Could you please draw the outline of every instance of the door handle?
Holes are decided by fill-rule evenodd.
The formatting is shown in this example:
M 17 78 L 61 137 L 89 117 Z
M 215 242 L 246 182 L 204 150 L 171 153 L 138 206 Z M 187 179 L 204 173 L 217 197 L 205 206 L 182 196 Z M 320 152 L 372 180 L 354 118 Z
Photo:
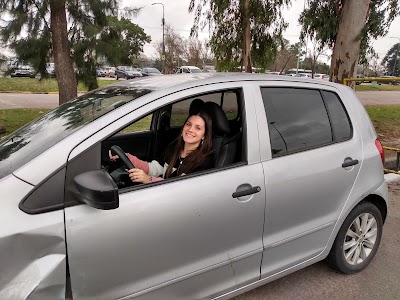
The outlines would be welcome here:
M 253 187 L 249 186 L 251 187 L 243 190 L 242 190 L 234 192 L 232 195 L 233 198 L 237 198 L 253 194 L 257 193 L 261 191 L 261 188 L 258 186 Z
M 342 168 L 344 168 L 356 165 L 360 162 L 357 159 L 353 160 L 353 159 L 348 157 L 348 158 L 345 159 L 342 165 Z

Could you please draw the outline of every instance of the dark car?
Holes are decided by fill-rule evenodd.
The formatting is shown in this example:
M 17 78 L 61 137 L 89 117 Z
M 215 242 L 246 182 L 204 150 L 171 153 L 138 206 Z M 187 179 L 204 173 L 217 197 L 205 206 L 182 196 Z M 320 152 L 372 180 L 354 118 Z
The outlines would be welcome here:
M 141 74 L 144 76 L 156 76 L 163 75 L 157 68 L 147 67 L 146 67 L 142 69 Z
M 117 81 L 120 78 L 130 79 L 138 77 L 142 77 L 142 73 L 141 73 L 136 69 L 130 66 L 118 66 L 115 72 Z
M 399 77 L 391 76 L 383 76 L 380 78 L 385 80 L 380 80 L 379 83 L 382 84 L 396 85 L 400 85 L 400 81 L 398 80 L 396 80 L 394 79 Z
M 356 85 L 359 85 L 365 81 L 363 79 L 366 77 L 362 74 L 358 74 L 357 73 L 356 78 L 361 79 L 363 80 L 359 81 L 356 81 Z

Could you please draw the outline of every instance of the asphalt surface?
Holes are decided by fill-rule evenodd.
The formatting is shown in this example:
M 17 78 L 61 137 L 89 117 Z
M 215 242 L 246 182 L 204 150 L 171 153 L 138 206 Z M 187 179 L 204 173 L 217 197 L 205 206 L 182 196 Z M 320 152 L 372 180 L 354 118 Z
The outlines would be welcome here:
M 374 259 L 368 267 L 360 273 L 352 275 L 345 275 L 330 269 L 328 265 L 323 262 L 318 263 L 234 298 L 236 300 L 317 300 L 345 300 L 349 299 L 356 300 L 360 299 L 369 300 L 391 300 L 400 299 L 400 237 L 399 233 L 400 223 L 400 191 L 399 176 L 389 174 L 393 180 L 389 185 L 389 213 L 385 224 L 380 247 Z M 58 106 L 58 94 L 16 94 L 0 93 L 0 109 L 23 108 L 53 108 Z M 372 92 L 356 92 L 364 105 L 400 105 L 400 92 Z

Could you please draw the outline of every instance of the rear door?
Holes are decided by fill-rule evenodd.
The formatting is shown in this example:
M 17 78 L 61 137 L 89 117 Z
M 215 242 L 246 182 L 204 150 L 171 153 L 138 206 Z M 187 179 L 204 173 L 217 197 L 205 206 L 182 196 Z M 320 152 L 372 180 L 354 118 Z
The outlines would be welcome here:
M 261 273 L 263 277 L 268 276 L 318 255 L 325 247 L 341 210 L 348 197 L 360 168 L 362 155 L 362 139 L 348 115 L 338 94 L 333 88 L 309 84 L 296 87 L 279 84 L 270 85 L 260 84 L 259 90 L 258 115 L 260 130 L 261 153 L 265 175 L 266 203 L 264 233 L 264 253 Z
M 242 161 L 222 169 L 214 169 L 201 173 L 189 175 L 157 183 L 119 191 L 120 207 L 114 210 L 98 210 L 83 204 L 65 208 L 66 231 L 70 274 L 74 299 L 114 299 L 122 297 L 144 299 L 202 299 L 211 297 L 258 279 L 260 275 L 265 198 L 263 169 L 260 163 L 257 126 L 254 118 L 255 110 L 247 85 L 235 83 L 225 83 L 202 86 L 170 95 L 142 107 L 125 118 L 127 123 L 150 112 L 184 99 L 222 90 L 240 90 L 246 102 L 243 109 L 245 113 L 244 141 Z M 100 131 L 85 142 L 86 147 L 80 146 L 82 153 L 75 157 L 76 153 L 70 155 L 75 158 L 69 161 L 68 172 L 74 173 L 74 168 L 90 166 L 89 170 L 95 168 L 98 146 L 107 134 Z M 242 191 L 254 187 L 256 192 L 241 196 L 232 195 L 238 191 Z M 106 128 L 102 131 L 115 132 L 119 128 Z M 67 186 L 72 182 L 67 173 Z

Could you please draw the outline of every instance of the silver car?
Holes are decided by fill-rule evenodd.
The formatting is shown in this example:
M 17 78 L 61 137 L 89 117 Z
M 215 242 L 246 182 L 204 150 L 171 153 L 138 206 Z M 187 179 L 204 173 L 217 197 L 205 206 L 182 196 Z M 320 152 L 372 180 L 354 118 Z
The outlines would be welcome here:
M 294 77 L 247 74 L 204 73 L 178 76 L 170 75 L 120 82 L 84 95 L 55 109 L 0 141 L 0 192 L 1 198 L 0 223 L 0 299 L 220 299 L 228 299 L 326 258 L 334 268 L 345 273 L 359 272 L 368 265 L 378 249 L 387 212 L 387 187 L 383 175 L 384 152 L 367 114 L 351 89 L 334 83 Z M 177 137 L 192 101 L 197 98 L 214 103 L 221 113 L 213 122 L 213 145 L 216 157 L 213 169 L 148 184 L 132 185 L 123 174 L 125 167 L 109 160 L 108 151 L 116 146 L 147 161 L 160 158 L 166 146 Z

